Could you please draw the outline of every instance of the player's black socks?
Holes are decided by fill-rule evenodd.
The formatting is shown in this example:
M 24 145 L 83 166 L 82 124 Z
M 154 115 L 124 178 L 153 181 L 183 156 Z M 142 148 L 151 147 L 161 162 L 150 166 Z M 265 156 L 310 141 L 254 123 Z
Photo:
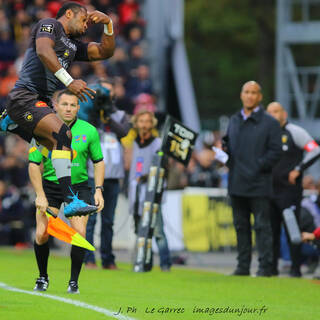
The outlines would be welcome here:
M 81 269 L 84 258 L 85 253 L 85 249 L 77 246 L 72 245 L 71 252 L 71 276 L 70 281 L 78 281 L 78 279 Z
M 42 245 L 38 245 L 35 241 L 34 243 L 34 250 L 37 262 L 40 277 L 48 277 L 47 271 L 47 267 L 49 254 L 49 246 L 48 242 L 47 242 Z

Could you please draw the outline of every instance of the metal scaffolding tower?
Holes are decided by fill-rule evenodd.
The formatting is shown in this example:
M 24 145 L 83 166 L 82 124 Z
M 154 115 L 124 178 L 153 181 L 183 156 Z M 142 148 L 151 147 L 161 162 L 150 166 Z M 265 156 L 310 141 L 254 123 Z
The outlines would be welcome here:
M 314 12 L 320 9 L 320 0 L 277 0 L 277 38 L 276 61 L 276 99 L 287 109 L 290 118 L 304 127 L 315 137 L 320 138 L 320 119 L 315 116 L 319 116 L 320 88 L 320 61 L 318 66 L 298 66 L 296 62 L 298 57 L 294 57 L 293 47 L 298 45 L 308 45 L 312 46 L 320 45 L 320 18 L 314 18 Z M 310 58 L 314 53 L 310 49 Z
M 144 17 L 147 22 L 146 39 L 147 37 L 149 58 L 151 66 L 151 75 L 155 92 L 158 97 L 158 107 L 161 111 L 170 112 L 166 105 L 168 90 L 168 70 L 172 69 L 173 78 L 182 122 L 194 130 L 200 132 L 200 120 L 196 102 L 195 96 L 184 40 L 184 0 L 143 0 L 143 11 Z

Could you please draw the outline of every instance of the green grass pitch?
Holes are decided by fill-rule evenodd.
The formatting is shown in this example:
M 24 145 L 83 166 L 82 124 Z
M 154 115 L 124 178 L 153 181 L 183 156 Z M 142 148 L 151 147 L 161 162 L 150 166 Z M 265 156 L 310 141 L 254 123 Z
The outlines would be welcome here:
M 111 271 L 99 269 L 95 270 L 82 270 L 79 281 L 80 295 L 71 295 L 66 293 L 67 285 L 69 279 L 70 259 L 66 257 L 51 255 L 49 259 L 49 269 L 50 285 L 46 294 L 63 299 L 59 301 L 43 296 L 31 295 L 25 292 L 7 291 L 4 285 L 32 292 L 37 274 L 36 263 L 32 250 L 18 251 L 11 249 L 1 248 L 0 253 L 0 320 L 74 320 L 127 319 L 145 319 L 168 320 L 172 319 L 183 320 L 219 319 L 262 320 L 308 320 L 319 319 L 320 307 L 320 282 L 306 279 L 235 277 L 204 271 L 175 268 L 170 272 L 161 272 L 159 268 L 155 267 L 152 272 L 142 274 L 132 272 L 129 264 L 119 264 L 121 271 Z M 72 299 L 110 312 L 109 316 L 91 309 L 66 303 L 64 299 Z M 121 307 L 121 314 L 117 314 Z

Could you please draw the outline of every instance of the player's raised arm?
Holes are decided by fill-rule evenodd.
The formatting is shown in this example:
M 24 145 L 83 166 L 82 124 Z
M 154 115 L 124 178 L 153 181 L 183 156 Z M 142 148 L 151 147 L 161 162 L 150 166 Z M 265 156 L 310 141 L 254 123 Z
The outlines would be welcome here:
M 108 17 L 110 16 L 98 11 L 93 11 L 88 14 L 88 21 L 94 24 L 98 24 L 100 23 L 104 24 L 104 29 L 102 37 L 100 43 L 91 42 L 88 46 L 88 56 L 89 60 L 102 60 L 112 57 L 115 47 L 115 43 L 112 20 Z
M 85 93 L 93 99 L 95 92 L 88 87 L 85 81 L 78 79 L 73 79 L 66 70 L 62 67 L 54 50 L 55 43 L 52 39 L 45 37 L 41 37 L 36 40 L 36 51 L 39 58 L 45 67 L 51 71 L 69 90 L 78 96 L 81 101 L 87 101 Z
M 47 37 L 41 37 L 37 39 L 36 40 L 36 52 L 43 65 L 53 73 L 55 73 L 62 67 L 55 52 L 53 48 L 54 48 L 55 42 L 51 39 Z

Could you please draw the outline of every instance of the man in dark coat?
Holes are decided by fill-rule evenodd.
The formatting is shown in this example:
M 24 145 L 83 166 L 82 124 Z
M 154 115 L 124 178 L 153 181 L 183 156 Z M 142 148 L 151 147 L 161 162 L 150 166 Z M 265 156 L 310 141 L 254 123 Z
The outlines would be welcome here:
M 253 80 L 244 84 L 241 91 L 242 109 L 230 118 L 227 134 L 224 140 L 225 151 L 229 154 L 228 166 L 230 171 L 229 175 L 228 188 L 232 206 L 234 223 L 237 235 L 238 265 L 233 275 L 250 275 L 251 253 L 252 249 L 250 215 L 254 214 L 254 227 L 256 234 L 256 243 L 259 256 L 259 265 L 257 276 L 271 276 L 272 260 L 272 234 L 269 213 L 269 199 L 272 194 L 272 168 L 277 162 L 281 155 L 281 130 L 278 122 L 265 112 L 260 105 L 262 99 L 261 86 Z

